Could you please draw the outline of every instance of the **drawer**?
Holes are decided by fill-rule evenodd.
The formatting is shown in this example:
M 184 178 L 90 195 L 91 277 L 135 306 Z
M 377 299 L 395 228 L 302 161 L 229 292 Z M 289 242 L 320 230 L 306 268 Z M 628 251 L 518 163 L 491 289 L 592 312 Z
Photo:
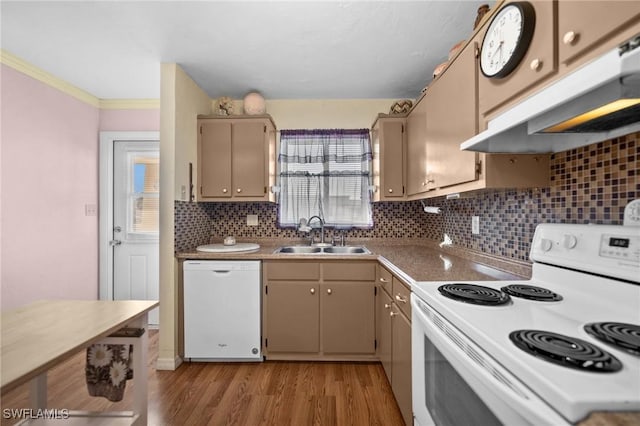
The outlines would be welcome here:
M 316 262 L 300 261 L 276 261 L 272 262 L 264 262 L 267 280 L 311 280 L 318 281 L 320 277 L 320 264 Z
M 365 261 L 363 262 L 358 261 L 354 262 L 338 262 L 322 263 L 323 279 L 325 281 L 375 281 L 376 277 L 376 263 Z
M 393 290 L 392 297 L 393 301 L 408 318 L 411 318 L 410 289 L 403 283 L 399 280 L 393 276 Z
M 376 280 L 377 284 L 381 286 L 388 294 L 392 294 L 392 274 L 386 269 L 380 265 L 377 265 L 377 275 Z

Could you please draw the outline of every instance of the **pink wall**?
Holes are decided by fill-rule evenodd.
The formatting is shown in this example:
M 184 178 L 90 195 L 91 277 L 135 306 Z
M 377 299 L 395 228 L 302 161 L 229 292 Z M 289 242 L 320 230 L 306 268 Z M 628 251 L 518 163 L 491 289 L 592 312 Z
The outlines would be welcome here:
M 1 129 L 1 239 L 0 297 L 3 310 L 43 299 L 96 299 L 98 295 L 98 217 L 85 215 L 85 204 L 98 205 L 98 142 L 100 130 L 159 130 L 159 111 L 138 110 L 124 111 L 102 111 L 2 64 L 1 77 L 2 92 Z
M 138 109 L 133 109 L 129 110 L 100 110 L 99 127 L 101 131 L 159 131 L 160 127 L 160 113 L 159 109 L 152 110 Z

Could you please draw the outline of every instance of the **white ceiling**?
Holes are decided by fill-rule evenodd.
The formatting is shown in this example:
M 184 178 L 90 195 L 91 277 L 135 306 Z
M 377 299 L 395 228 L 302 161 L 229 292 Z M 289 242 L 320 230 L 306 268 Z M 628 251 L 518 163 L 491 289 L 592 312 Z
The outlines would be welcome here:
M 448 51 L 455 43 L 470 36 L 478 7 L 488 1 L 376 1 L 337 2 L 155 1 L 1 1 L 1 47 L 24 60 L 102 99 L 129 99 L 160 98 L 160 62 L 177 63 L 213 98 L 228 96 L 238 99 L 251 90 L 258 90 L 268 99 L 416 98 L 429 82 L 434 68 L 447 59 Z

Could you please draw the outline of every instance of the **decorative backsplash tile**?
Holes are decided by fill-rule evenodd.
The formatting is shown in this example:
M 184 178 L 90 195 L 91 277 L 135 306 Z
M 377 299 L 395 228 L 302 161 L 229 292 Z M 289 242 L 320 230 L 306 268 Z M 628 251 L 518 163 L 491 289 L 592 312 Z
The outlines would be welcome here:
M 438 215 L 425 213 L 420 202 L 382 202 L 373 204 L 374 229 L 352 230 L 346 232 L 346 238 L 422 238 L 441 241 L 446 232 L 457 246 L 517 260 L 527 260 L 531 241 L 536 225 L 543 222 L 560 223 L 589 223 L 622 224 L 624 206 L 630 201 L 640 197 L 640 132 L 608 141 L 551 155 L 551 179 L 549 188 L 518 190 L 509 189 L 476 191 L 471 197 L 452 200 L 439 197 L 426 200 L 428 205 L 441 207 L 443 211 Z M 277 205 L 269 203 L 189 203 L 176 201 L 176 250 L 185 250 L 207 242 L 210 235 L 217 239 L 231 234 L 239 238 L 296 238 L 300 236 L 294 229 L 281 229 L 277 227 Z M 480 217 L 480 235 L 471 235 L 471 218 L 474 214 Z M 249 213 L 259 215 L 259 226 L 253 227 L 246 226 L 246 217 Z

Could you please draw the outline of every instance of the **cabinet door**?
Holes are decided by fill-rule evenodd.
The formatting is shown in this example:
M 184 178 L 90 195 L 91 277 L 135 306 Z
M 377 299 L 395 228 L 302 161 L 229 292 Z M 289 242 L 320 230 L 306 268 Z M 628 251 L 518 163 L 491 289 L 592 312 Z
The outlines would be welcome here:
M 267 147 L 266 130 L 266 125 L 261 122 L 236 122 L 233 126 L 232 184 L 235 197 L 261 197 L 265 195 L 266 191 L 266 175 L 265 168 L 267 163 L 266 152 Z
M 427 191 L 427 149 L 426 126 L 427 120 L 426 105 L 427 101 L 423 98 L 410 113 L 407 119 L 407 178 L 406 183 L 408 195 L 416 195 Z
M 373 282 L 333 282 L 321 284 L 322 349 L 325 354 L 375 354 L 375 298 Z
M 543 80 L 553 75 L 557 71 L 556 54 L 556 38 L 554 10 L 555 2 L 549 1 L 531 1 L 535 11 L 535 30 L 527 52 L 518 66 L 507 76 L 503 78 L 487 78 L 483 75 L 479 75 L 479 108 L 485 119 L 489 116 L 499 113 L 505 105 L 515 103 L 523 98 Z M 480 34 L 479 41 L 480 45 L 486 28 Z
M 403 176 L 404 164 L 404 123 L 397 121 L 383 121 L 381 124 L 381 137 L 380 141 L 381 163 L 381 185 L 380 189 L 381 193 L 381 197 L 388 198 L 404 197 L 404 181 Z
M 269 282 L 265 296 L 266 311 L 265 320 L 265 333 L 267 352 L 315 353 L 319 352 L 319 285 L 315 283 L 283 282 Z
M 427 157 L 428 189 L 440 188 L 477 179 L 476 166 L 476 153 L 469 151 L 460 151 L 460 144 L 467 139 L 477 134 L 477 80 L 478 70 L 476 66 L 475 43 L 470 43 L 464 50 L 437 80 L 431 84 L 425 96 L 427 111 L 426 133 L 427 139 Z
M 561 63 L 567 64 L 577 59 L 582 55 L 592 56 L 601 52 L 594 52 L 595 47 L 628 28 L 630 23 L 635 21 L 636 27 L 640 21 L 640 1 L 589 1 L 559 0 L 558 8 L 559 59 Z
M 377 335 L 377 354 L 384 369 L 389 383 L 392 383 L 392 339 L 391 318 L 390 314 L 392 306 L 392 301 L 390 296 L 384 291 L 382 286 L 378 286 L 378 300 L 376 317 Z
M 411 323 L 394 305 L 393 309 L 394 313 L 392 320 L 392 337 L 393 341 L 392 350 L 393 357 L 392 368 L 392 389 L 406 425 L 412 425 L 412 417 L 411 362 Z
M 218 120 L 204 120 L 199 123 L 199 148 L 198 159 L 200 195 L 203 198 L 210 198 L 231 197 L 231 179 L 232 129 L 231 123 Z

